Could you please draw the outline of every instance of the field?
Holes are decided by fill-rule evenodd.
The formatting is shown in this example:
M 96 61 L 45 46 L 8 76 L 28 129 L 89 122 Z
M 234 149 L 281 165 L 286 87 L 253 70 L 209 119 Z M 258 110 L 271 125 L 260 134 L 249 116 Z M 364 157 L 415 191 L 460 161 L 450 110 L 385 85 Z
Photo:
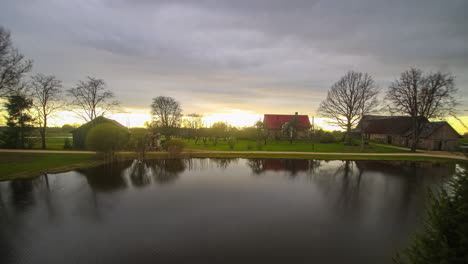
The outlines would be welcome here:
M 296 152 L 325 152 L 348 153 L 360 153 L 361 151 L 360 146 L 348 146 L 341 143 L 317 143 L 313 144 L 307 141 L 296 140 L 291 144 L 287 141 L 267 141 L 267 144 L 259 148 L 256 141 L 242 140 L 238 140 L 234 148 L 231 149 L 226 141 L 220 140 L 216 146 L 212 142 L 208 142 L 205 145 L 200 139 L 196 145 L 194 140 L 185 140 L 187 149 L 191 149 L 213 151 L 228 151 L 232 150 L 236 151 L 273 151 Z M 389 146 L 371 143 L 365 146 L 364 152 L 371 153 L 403 153 L 407 151 Z

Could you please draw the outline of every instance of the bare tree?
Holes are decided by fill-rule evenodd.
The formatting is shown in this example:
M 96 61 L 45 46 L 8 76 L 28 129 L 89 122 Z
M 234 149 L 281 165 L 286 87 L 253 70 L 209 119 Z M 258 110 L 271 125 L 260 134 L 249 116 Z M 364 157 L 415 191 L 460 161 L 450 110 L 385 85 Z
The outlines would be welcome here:
M 337 82 L 331 87 L 330 91 L 328 91 L 326 99 L 320 103 L 318 113 L 322 116 L 331 119 L 333 123 L 346 130 L 348 143 L 349 142 L 351 129 L 355 127 L 364 114 L 368 114 L 375 110 L 377 106 L 377 96 L 379 91 L 376 87 L 372 78 L 369 74 L 359 72 L 349 71 Z
M 115 111 L 119 107 L 120 103 L 116 100 L 114 100 L 115 96 L 113 92 L 106 89 L 105 80 L 89 77 L 88 76 L 86 81 L 79 81 L 75 88 L 67 90 L 72 99 L 71 106 L 73 111 L 81 118 L 86 121 L 90 121 L 99 116 L 103 116 L 110 112 Z
M 424 74 L 421 69 L 412 68 L 402 73 L 399 79 L 394 81 L 389 87 L 386 97 L 389 103 L 389 112 L 409 115 L 412 119 L 412 129 L 411 133 L 412 137 L 411 146 L 411 150 L 415 151 L 423 128 L 428 119 L 443 117 L 447 115 L 453 115 L 458 102 L 454 96 L 457 91 L 454 82 L 454 78 L 451 74 L 438 72 L 434 73 Z
M 200 130 L 203 126 L 203 115 L 196 113 L 192 113 L 187 115 L 186 115 L 184 120 L 183 121 L 183 127 L 189 129 L 189 138 L 194 137 L 195 139 L 195 144 L 197 144 L 199 139 L 200 134 Z
M 46 147 L 46 131 L 48 124 L 48 118 L 56 111 L 60 108 L 64 106 L 62 95 L 62 91 L 63 87 L 61 81 L 55 78 L 55 76 L 47 76 L 42 74 L 38 74 L 33 76 L 31 81 L 32 95 L 35 112 L 35 119 L 38 124 L 40 128 L 41 144 L 43 149 L 47 148 Z
M 18 50 L 13 47 L 10 37 L 10 32 L 1 26 L 0 27 L 0 97 L 5 97 L 14 89 L 19 85 L 24 75 L 30 71 L 32 67 L 32 61 L 28 60 L 25 60 L 23 55 L 18 52 Z
M 153 117 L 152 127 L 161 129 L 163 133 L 169 136 L 174 132 L 173 129 L 180 127 L 181 123 L 182 113 L 182 109 L 178 101 L 171 97 L 159 96 L 154 98 L 151 106 L 151 113 Z

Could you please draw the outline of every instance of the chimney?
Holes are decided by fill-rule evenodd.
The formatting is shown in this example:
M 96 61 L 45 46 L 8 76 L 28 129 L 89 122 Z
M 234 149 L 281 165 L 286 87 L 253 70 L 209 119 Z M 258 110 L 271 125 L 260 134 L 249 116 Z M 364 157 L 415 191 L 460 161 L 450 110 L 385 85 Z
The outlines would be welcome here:
M 298 114 L 298 112 L 295 112 L 296 117 Z

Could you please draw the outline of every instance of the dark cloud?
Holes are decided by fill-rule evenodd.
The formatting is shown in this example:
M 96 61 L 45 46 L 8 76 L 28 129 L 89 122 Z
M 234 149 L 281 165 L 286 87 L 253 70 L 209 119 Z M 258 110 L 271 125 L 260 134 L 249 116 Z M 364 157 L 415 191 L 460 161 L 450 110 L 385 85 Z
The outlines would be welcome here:
M 305 112 L 313 112 L 326 90 L 345 72 L 350 69 L 370 72 L 383 88 L 401 72 L 413 65 L 428 70 L 446 70 L 455 73 L 462 96 L 467 97 L 468 69 L 468 17 L 465 13 L 468 8 L 468 1 L 395 1 L 355 0 L 351 1 L 207 0 L 152 1 L 148 0 L 91 0 L 75 1 L 53 0 L 47 1 L 19 0 L 1 4 L 0 23 L 11 29 L 17 44 L 26 55 L 35 59 L 36 71 L 55 74 L 70 85 L 88 74 L 106 79 L 130 107 L 147 107 L 150 97 L 160 94 L 178 96 L 188 110 L 204 111 L 204 104 L 224 105 L 261 111 L 290 111 L 294 109 Z

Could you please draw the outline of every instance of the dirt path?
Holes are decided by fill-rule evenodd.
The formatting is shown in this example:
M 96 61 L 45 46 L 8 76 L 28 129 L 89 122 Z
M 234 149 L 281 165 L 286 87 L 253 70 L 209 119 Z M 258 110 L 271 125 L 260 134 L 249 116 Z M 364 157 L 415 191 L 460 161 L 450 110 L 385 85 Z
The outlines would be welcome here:
M 438 151 L 426 151 L 414 153 L 347 153 L 325 152 L 288 152 L 280 151 L 282 152 L 274 151 L 220 151 L 198 150 L 188 150 L 184 153 L 189 154 L 200 154 L 207 153 L 230 154 L 290 154 L 313 155 L 333 155 L 366 156 L 411 156 L 428 157 L 445 158 L 461 160 L 468 160 L 466 156 L 461 153 L 457 153 Z M 96 153 L 91 151 L 83 151 L 61 150 L 28 150 L 6 149 L 0 149 L 0 152 L 13 153 L 55 153 L 78 154 L 91 154 Z M 122 153 L 133 153 L 131 152 L 119 152 Z

